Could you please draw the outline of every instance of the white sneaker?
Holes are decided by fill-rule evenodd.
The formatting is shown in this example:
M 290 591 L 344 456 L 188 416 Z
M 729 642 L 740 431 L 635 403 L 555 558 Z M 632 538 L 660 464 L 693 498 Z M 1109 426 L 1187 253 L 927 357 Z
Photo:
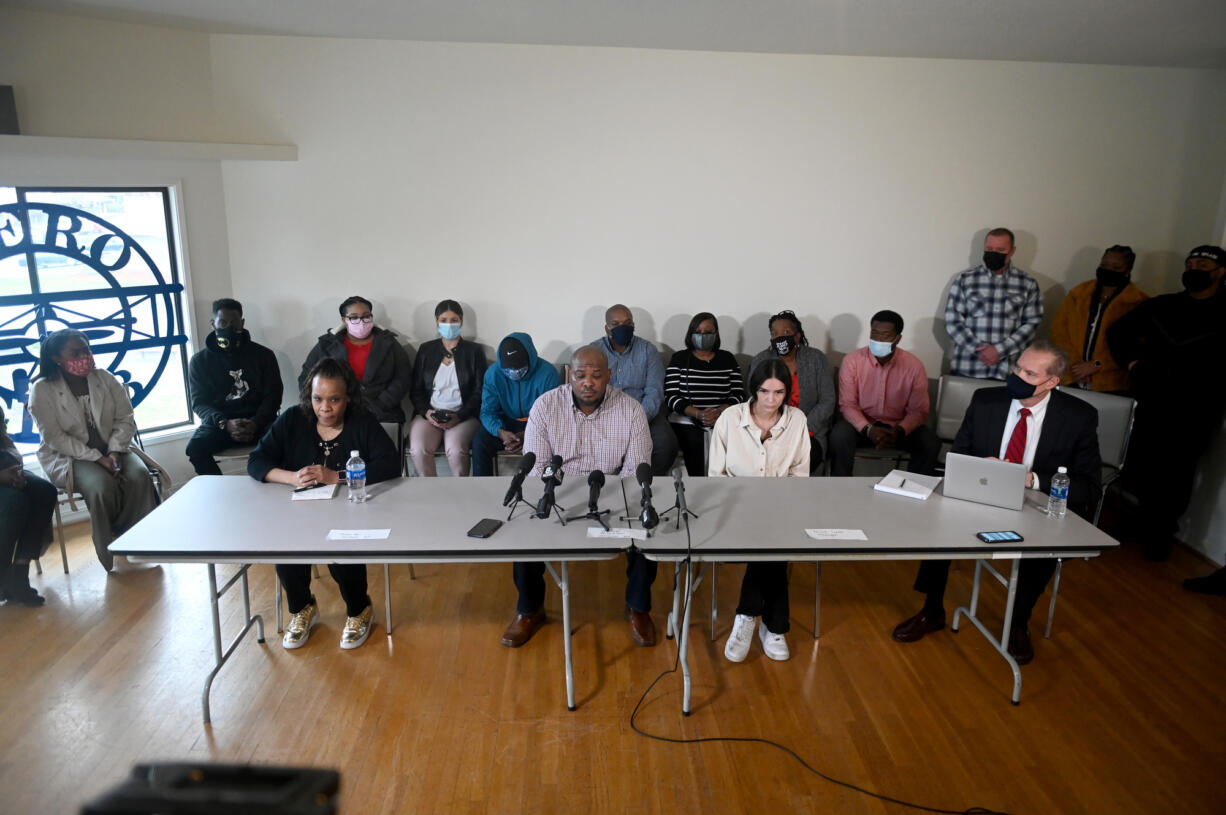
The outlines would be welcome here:
M 725 657 L 730 661 L 739 663 L 745 660 L 748 654 L 752 641 L 755 619 L 754 617 L 737 614 L 735 618 L 733 627 L 725 646 Z
M 770 633 L 763 621 L 759 628 L 759 636 L 766 656 L 775 661 L 786 661 L 791 657 L 784 634 Z
M 305 644 L 310 634 L 310 630 L 318 618 L 318 608 L 314 602 L 310 602 L 301 610 L 292 616 L 285 630 L 282 643 L 284 648 L 292 650 L 300 647 Z

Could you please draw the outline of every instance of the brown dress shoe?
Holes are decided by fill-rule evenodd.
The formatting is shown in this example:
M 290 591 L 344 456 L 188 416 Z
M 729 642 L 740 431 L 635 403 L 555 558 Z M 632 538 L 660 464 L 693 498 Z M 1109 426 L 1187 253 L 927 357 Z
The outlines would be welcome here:
M 1011 627 L 1007 645 L 1007 651 L 1019 665 L 1026 665 L 1034 659 L 1034 651 L 1026 625 Z
M 514 620 L 509 624 L 502 637 L 501 644 L 508 647 L 517 648 L 528 642 L 537 631 L 541 628 L 545 621 L 545 613 L 543 607 L 531 615 L 518 614 Z
M 649 613 L 635 611 L 628 606 L 625 609 L 625 618 L 630 622 L 630 633 L 635 643 L 641 646 L 654 646 L 657 641 L 656 629 Z
M 893 631 L 893 638 L 900 642 L 914 642 L 922 639 L 925 634 L 940 630 L 945 627 L 945 620 L 943 612 L 940 616 L 930 616 L 922 609 L 920 612 L 898 624 Z

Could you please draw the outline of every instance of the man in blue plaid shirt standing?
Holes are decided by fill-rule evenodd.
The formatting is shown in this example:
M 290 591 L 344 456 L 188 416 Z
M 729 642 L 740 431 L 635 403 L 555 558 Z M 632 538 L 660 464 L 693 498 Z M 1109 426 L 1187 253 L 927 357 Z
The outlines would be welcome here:
M 1005 379 L 1019 355 L 1033 337 L 1044 313 L 1038 283 L 1025 271 L 1012 266 L 1011 259 L 1015 250 L 1014 233 L 1007 228 L 999 227 L 989 231 L 985 237 L 983 263 L 960 274 L 950 288 L 945 311 L 946 330 L 955 344 L 951 372 L 956 375 L 979 378 Z

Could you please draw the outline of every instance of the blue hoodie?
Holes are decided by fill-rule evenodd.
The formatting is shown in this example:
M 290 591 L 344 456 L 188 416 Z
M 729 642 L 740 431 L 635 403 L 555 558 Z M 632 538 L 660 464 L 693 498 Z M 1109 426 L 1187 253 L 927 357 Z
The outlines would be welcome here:
M 522 332 L 513 332 L 507 336 L 517 339 L 526 349 L 530 360 L 528 375 L 519 381 L 510 381 L 499 361 L 488 367 L 485 373 L 480 416 L 482 424 L 491 435 L 497 436 L 500 429 L 508 429 L 511 421 L 527 417 L 533 404 L 539 396 L 559 386 L 559 376 L 555 366 L 540 359 L 530 336 Z

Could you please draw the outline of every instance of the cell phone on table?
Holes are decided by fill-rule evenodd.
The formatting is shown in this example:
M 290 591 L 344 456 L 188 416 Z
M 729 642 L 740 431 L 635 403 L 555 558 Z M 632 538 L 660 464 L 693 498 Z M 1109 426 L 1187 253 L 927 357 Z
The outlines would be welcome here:
M 495 532 L 503 525 L 502 521 L 495 519 L 482 519 L 468 531 L 467 536 L 482 539 L 490 537 Z
M 1023 536 L 1015 531 L 996 531 L 992 532 L 980 532 L 975 536 L 984 543 L 995 543 L 1020 542 L 1024 540 Z

